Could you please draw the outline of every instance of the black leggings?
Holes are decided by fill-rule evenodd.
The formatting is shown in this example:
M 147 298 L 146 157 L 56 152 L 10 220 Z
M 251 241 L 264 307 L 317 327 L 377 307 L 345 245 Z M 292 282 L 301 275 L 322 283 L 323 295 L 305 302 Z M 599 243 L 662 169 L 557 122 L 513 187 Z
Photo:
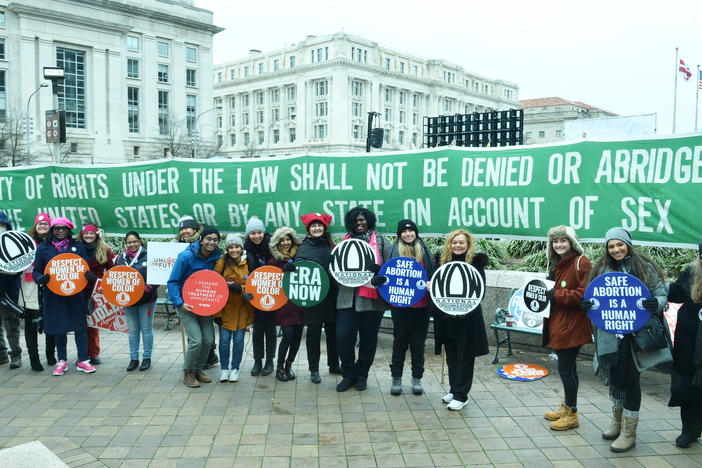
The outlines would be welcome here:
M 577 396 L 579 384 L 579 380 L 577 372 L 576 360 L 580 347 L 555 350 L 558 360 L 558 371 L 563 385 L 565 396 L 565 405 L 573 411 L 577 411 Z
M 300 346 L 303 329 L 303 325 L 288 325 L 281 327 L 282 335 L 278 350 L 278 365 L 282 367 L 285 362 L 291 363 L 294 361 Z
M 252 339 L 253 349 L 253 356 L 255 361 L 261 361 L 264 357 L 264 339 L 265 341 L 265 357 L 266 361 L 273 361 L 275 356 L 276 340 L 276 331 L 275 316 L 273 312 L 266 312 L 257 310 L 253 327 Z
M 309 367 L 309 371 L 319 371 L 319 364 L 321 353 L 321 339 L 322 323 L 307 326 L 306 344 Z M 323 322 L 326 339 L 327 359 L 327 363 L 330 368 L 339 368 L 339 360 L 337 355 L 335 322 Z

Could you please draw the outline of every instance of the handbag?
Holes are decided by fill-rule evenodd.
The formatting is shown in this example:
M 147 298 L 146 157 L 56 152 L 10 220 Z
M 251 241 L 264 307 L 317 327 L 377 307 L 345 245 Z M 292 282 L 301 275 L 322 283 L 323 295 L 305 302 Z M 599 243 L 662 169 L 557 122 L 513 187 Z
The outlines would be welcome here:
M 648 324 L 643 327 L 632 334 L 632 342 L 635 351 L 642 352 L 662 349 L 668 347 L 668 342 L 665 329 L 660 319 L 656 314 L 651 319 Z

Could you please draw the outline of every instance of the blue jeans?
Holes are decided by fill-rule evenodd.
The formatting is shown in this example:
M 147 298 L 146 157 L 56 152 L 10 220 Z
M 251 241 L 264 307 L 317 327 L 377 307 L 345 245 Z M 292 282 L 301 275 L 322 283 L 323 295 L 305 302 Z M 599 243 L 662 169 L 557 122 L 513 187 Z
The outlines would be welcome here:
M 87 333 L 86 329 L 81 331 L 75 331 L 74 336 L 77 349 L 78 361 L 84 361 L 88 360 L 87 343 Z M 67 361 L 67 333 L 54 335 L 58 359 Z
M 140 333 L 143 338 L 143 359 L 150 359 L 152 351 L 154 339 L 153 329 L 154 317 L 154 302 L 152 302 L 124 308 L 125 316 L 129 332 L 130 360 L 139 360 L 139 355 Z
M 220 326 L 219 329 L 219 344 L 220 364 L 222 370 L 229 370 L 230 348 L 230 341 L 233 341 L 231 356 L 231 370 L 239 369 L 242 359 L 244 347 L 244 342 L 246 329 L 242 329 L 234 331 L 229 330 Z

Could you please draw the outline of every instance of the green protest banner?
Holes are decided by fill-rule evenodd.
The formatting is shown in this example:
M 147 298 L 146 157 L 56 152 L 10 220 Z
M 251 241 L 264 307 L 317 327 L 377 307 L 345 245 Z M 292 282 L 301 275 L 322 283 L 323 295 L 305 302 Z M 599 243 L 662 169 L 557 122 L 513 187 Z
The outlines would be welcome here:
M 223 231 L 242 231 L 249 216 L 259 216 L 271 232 L 275 226 L 286 225 L 303 230 L 299 215 L 311 212 L 324 212 L 333 216 L 331 232 L 343 233 L 343 216 L 351 207 L 362 204 L 377 214 L 379 231 L 393 233 L 398 219 L 413 218 L 424 235 L 444 234 L 461 226 L 480 236 L 544 239 L 548 227 L 562 223 L 573 226 L 584 240 L 600 240 L 608 228 L 617 225 L 630 230 L 636 242 L 687 247 L 697 245 L 702 229 L 697 203 L 702 193 L 702 135 L 607 142 L 588 141 L 554 146 L 526 146 L 503 148 L 441 148 L 401 153 L 307 155 L 270 159 L 220 160 L 163 160 L 114 166 L 49 165 L 0 169 L 0 205 L 14 224 L 28 228 L 38 212 L 67 216 L 76 223 L 97 222 L 109 233 L 122 233 L 134 229 L 145 234 L 173 234 L 180 215 L 191 214 L 199 221 L 218 226 Z

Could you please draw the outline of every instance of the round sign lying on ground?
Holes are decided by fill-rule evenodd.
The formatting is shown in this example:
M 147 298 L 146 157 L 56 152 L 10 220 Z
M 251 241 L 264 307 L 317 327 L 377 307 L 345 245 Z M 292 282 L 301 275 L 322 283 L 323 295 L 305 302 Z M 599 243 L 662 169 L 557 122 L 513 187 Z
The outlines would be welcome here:
M 13 230 L 4 232 L 0 236 L 0 270 L 12 273 L 17 273 L 25 270 L 31 265 L 34 260 L 36 251 L 36 246 L 32 237 L 23 232 Z
M 108 302 L 119 307 L 129 307 L 139 302 L 144 292 L 144 281 L 140 273 L 135 268 L 124 265 L 114 267 L 107 271 L 102 279 L 102 293 Z
M 192 312 L 197 315 L 204 316 L 212 316 L 221 310 L 225 305 L 229 296 L 229 291 L 226 282 L 222 276 L 215 272 L 210 270 L 200 270 L 188 277 L 183 286 L 182 294 L 184 302 L 192 306 Z
M 643 301 L 651 297 L 650 293 L 644 283 L 634 276 L 621 272 L 609 272 L 601 275 L 592 280 L 586 289 L 584 298 L 593 304 L 588 316 L 597 327 L 604 331 L 615 334 L 628 334 L 636 331 L 645 325 L 652 314 L 643 307 Z
M 427 289 L 427 274 L 420 262 L 415 259 L 406 257 L 398 257 L 388 260 L 382 267 L 377 275 L 386 276 L 389 280 L 384 284 L 379 286 L 378 291 L 383 298 L 390 304 L 397 307 L 409 307 L 417 303 L 426 295 Z
M 529 364 L 509 364 L 497 369 L 498 375 L 509 380 L 522 381 L 533 381 L 538 380 L 548 375 L 549 373 L 548 369 L 539 365 Z
M 482 277 L 476 268 L 466 262 L 454 261 L 445 264 L 436 270 L 431 279 L 431 297 L 437 307 L 444 312 L 451 315 L 464 315 L 474 310 L 481 302 L 485 293 L 485 285 Z
M 250 302 L 255 308 L 265 311 L 271 311 L 276 310 L 283 306 L 288 300 L 283 289 L 283 271 L 279 268 L 268 265 L 257 268 L 249 274 L 246 284 L 245 292 L 254 295 Z
M 320 304 L 326 297 L 329 290 L 329 279 L 327 274 L 323 267 L 312 261 L 303 260 L 295 262 L 296 271 L 290 272 L 285 272 L 283 276 L 283 289 L 286 296 L 290 302 L 302 307 L 310 307 Z
M 72 296 L 82 291 L 88 284 L 85 274 L 89 269 L 88 263 L 83 258 L 78 255 L 69 253 L 64 253 L 56 256 L 48 262 L 43 273 L 50 275 L 50 279 L 47 285 L 50 290 L 54 293 L 61 296 Z
M 331 260 L 329 270 L 332 277 L 339 283 L 348 287 L 357 287 L 362 286 L 368 282 L 375 274 L 367 269 L 370 264 L 377 263 L 377 258 L 374 250 L 369 243 L 356 239 L 346 239 L 337 244 L 331 253 Z

